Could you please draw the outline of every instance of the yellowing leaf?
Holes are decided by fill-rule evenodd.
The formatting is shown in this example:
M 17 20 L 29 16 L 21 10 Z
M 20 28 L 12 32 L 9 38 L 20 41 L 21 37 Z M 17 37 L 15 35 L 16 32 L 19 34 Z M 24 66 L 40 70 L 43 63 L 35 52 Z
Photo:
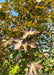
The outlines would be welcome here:
M 26 53 L 27 50 L 27 42 L 24 43 L 26 44 L 22 44 L 23 47 Z
M 46 7 L 36 6 L 36 8 L 44 9 L 48 8 Z
M 49 55 L 48 53 L 44 53 L 43 56 L 45 56 L 47 59 Z
M 24 30 L 23 40 L 24 39 L 26 39 L 28 35 L 34 35 L 35 33 L 39 33 L 39 31 L 35 31 L 29 30 L 31 31 L 26 31 Z
M 50 34 L 46 31 L 45 33 L 48 35 Z
M 14 39 L 12 38 L 10 39 L 6 42 L 4 44 L 5 48 L 8 44 L 10 45 Z
M 8 35 L 6 38 L 7 39 L 9 39 Z
M 14 51 L 16 49 L 20 49 L 20 47 L 23 47 L 25 51 L 26 53 L 27 51 L 27 45 L 28 45 L 32 48 L 36 48 L 36 47 L 35 43 L 31 42 L 31 43 L 24 42 L 26 43 L 22 44 L 23 40 L 16 40 L 14 41 L 18 43 L 14 44 Z
M 18 43 L 14 44 L 14 51 L 16 49 L 20 49 L 20 48 L 22 44 L 22 41 L 24 40 L 14 40 Z
M 43 67 L 44 66 L 37 64 L 39 63 L 35 63 L 31 62 L 33 63 L 27 65 L 29 68 L 29 75 L 32 74 L 33 74 L 33 71 L 35 75 L 38 75 L 37 68 L 38 68 L 42 69 Z
M 6 39 L 3 39 L 2 42 L 6 42 Z
M 36 48 L 36 46 L 34 42 L 30 42 L 32 43 L 28 44 L 31 48 Z

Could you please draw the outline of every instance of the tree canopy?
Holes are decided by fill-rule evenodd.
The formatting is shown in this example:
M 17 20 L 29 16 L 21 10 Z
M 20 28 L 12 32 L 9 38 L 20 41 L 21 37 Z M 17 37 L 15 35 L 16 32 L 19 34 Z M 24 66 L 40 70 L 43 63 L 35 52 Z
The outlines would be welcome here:
M 54 1 L 52 0 L 6 0 L 5 3 L 0 3 L 0 75 L 28 75 L 26 74 L 30 75 L 34 75 L 33 74 L 37 75 L 41 74 L 39 75 L 50 75 L 54 74 L 54 48 L 52 42 L 53 44 L 52 33 L 52 26 L 54 23 Z

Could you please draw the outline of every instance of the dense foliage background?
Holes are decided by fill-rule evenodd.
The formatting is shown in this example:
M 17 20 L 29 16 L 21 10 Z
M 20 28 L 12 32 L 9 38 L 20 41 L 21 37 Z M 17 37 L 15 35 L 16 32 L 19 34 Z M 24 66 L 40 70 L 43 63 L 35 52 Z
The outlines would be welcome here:
M 54 75 L 54 53 L 53 40 L 52 36 L 54 33 L 52 35 L 52 26 L 54 23 L 54 10 L 53 12 L 54 5 L 54 1 L 52 0 L 6 0 L 5 3 L 0 3 L 0 75 L 28 75 L 26 74 L 31 75 L 35 75 L 33 74 L 38 75 Z

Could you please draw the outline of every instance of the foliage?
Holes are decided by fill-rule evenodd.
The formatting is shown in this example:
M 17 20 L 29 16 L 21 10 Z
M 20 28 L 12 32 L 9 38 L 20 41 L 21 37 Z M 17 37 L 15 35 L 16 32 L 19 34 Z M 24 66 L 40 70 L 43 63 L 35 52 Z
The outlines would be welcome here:
M 52 28 L 52 24 L 54 17 L 54 10 L 53 12 L 54 4 L 53 6 L 54 1 L 52 0 L 10 0 L 6 0 L 5 3 L 0 4 L 0 75 L 24 75 L 28 74 L 28 75 L 32 74 L 33 75 L 33 74 L 38 75 L 38 74 L 43 75 L 43 74 L 50 75 L 54 74 L 54 48 L 53 50 L 51 43 L 52 45 L 52 39 L 51 34 Z M 13 16 L 12 11 L 18 15 L 16 17 L 14 14 Z

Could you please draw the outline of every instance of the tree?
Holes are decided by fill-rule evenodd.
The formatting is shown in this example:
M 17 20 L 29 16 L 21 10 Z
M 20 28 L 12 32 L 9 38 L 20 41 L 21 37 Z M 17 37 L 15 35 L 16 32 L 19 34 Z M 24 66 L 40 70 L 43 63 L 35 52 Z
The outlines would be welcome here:
M 1 38 L 0 43 L 0 63 L 1 65 L 0 70 L 1 75 L 7 75 L 5 74 L 12 75 L 23 75 L 28 74 L 28 75 L 32 74 L 39 75 L 37 74 L 43 75 L 43 73 L 47 75 L 51 73 L 53 74 L 54 72 L 53 66 L 54 64 L 54 58 L 53 60 L 54 54 L 53 56 L 54 52 L 52 49 L 52 36 L 51 38 L 52 21 L 54 18 L 53 12 L 54 14 L 52 7 L 53 9 L 53 3 L 54 1 L 52 0 L 9 0 L 11 1 L 6 0 L 6 2 L 1 4 L 0 7 L 0 14 L 1 12 L 0 19 L 0 40 Z M 16 13 L 17 15 L 18 16 L 14 16 L 12 13 L 12 11 Z

